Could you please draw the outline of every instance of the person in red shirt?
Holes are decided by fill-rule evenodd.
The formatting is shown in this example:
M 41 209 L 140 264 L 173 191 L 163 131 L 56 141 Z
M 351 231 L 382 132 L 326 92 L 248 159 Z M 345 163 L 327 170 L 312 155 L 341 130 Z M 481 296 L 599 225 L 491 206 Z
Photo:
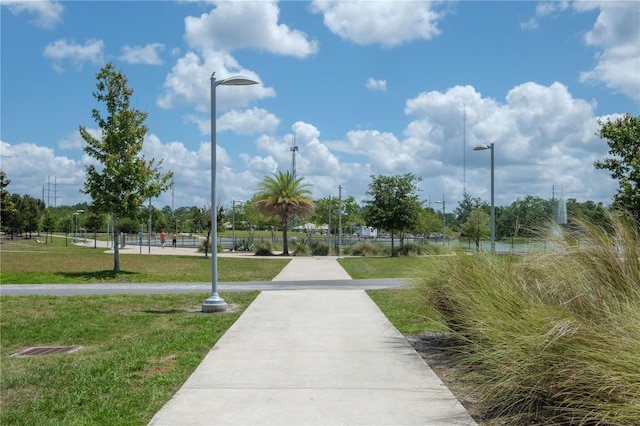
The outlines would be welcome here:
M 166 238 L 166 234 L 164 230 L 163 230 L 160 235 L 160 240 L 162 248 L 166 247 L 165 246 Z

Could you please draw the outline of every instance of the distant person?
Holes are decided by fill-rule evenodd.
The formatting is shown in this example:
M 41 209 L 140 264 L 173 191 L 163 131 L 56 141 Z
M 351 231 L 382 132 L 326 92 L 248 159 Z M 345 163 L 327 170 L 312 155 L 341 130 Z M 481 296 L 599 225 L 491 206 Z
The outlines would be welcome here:
M 173 233 L 172 238 L 172 244 L 173 248 L 176 248 L 177 244 L 177 237 L 176 233 Z
M 166 238 L 166 234 L 164 230 L 163 230 L 160 235 L 160 240 L 162 248 L 166 247 L 165 246 Z

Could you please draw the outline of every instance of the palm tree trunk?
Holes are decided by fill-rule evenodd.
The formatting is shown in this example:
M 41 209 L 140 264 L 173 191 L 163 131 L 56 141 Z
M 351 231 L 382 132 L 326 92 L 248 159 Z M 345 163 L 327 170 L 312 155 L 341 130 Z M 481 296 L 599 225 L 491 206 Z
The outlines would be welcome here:
M 288 229 L 288 223 L 286 222 L 282 222 L 283 234 L 283 255 L 289 255 L 288 248 L 288 232 L 287 227 Z

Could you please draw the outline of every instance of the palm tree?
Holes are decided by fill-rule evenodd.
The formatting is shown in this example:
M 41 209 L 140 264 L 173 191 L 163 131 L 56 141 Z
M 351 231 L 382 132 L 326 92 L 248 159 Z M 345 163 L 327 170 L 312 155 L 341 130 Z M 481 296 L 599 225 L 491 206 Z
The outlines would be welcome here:
M 280 218 L 283 235 L 283 255 L 289 255 L 288 248 L 287 229 L 290 218 L 295 215 L 300 217 L 304 217 L 313 213 L 315 205 L 309 195 L 312 193 L 306 188 L 310 185 L 302 184 L 303 178 L 294 178 L 293 174 L 289 172 L 279 172 L 272 175 L 274 176 L 266 176 L 258 186 L 258 191 L 255 197 L 254 206 L 261 213 L 267 216 L 276 216 Z

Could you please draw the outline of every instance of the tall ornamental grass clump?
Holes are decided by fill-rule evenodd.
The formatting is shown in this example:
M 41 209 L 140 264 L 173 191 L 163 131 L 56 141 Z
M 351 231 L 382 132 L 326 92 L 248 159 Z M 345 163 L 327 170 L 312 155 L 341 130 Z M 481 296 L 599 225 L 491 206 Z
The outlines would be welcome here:
M 454 257 L 439 271 L 433 270 L 415 287 L 424 300 L 436 308 L 446 326 L 459 341 L 455 351 L 466 370 L 465 377 L 472 381 L 487 415 L 499 418 L 507 424 L 620 425 L 640 425 L 640 238 L 637 224 L 629 216 L 611 216 L 610 229 L 605 230 L 584 222 L 576 233 L 558 232 L 554 240 L 555 251 L 518 257 L 485 254 L 464 254 Z

